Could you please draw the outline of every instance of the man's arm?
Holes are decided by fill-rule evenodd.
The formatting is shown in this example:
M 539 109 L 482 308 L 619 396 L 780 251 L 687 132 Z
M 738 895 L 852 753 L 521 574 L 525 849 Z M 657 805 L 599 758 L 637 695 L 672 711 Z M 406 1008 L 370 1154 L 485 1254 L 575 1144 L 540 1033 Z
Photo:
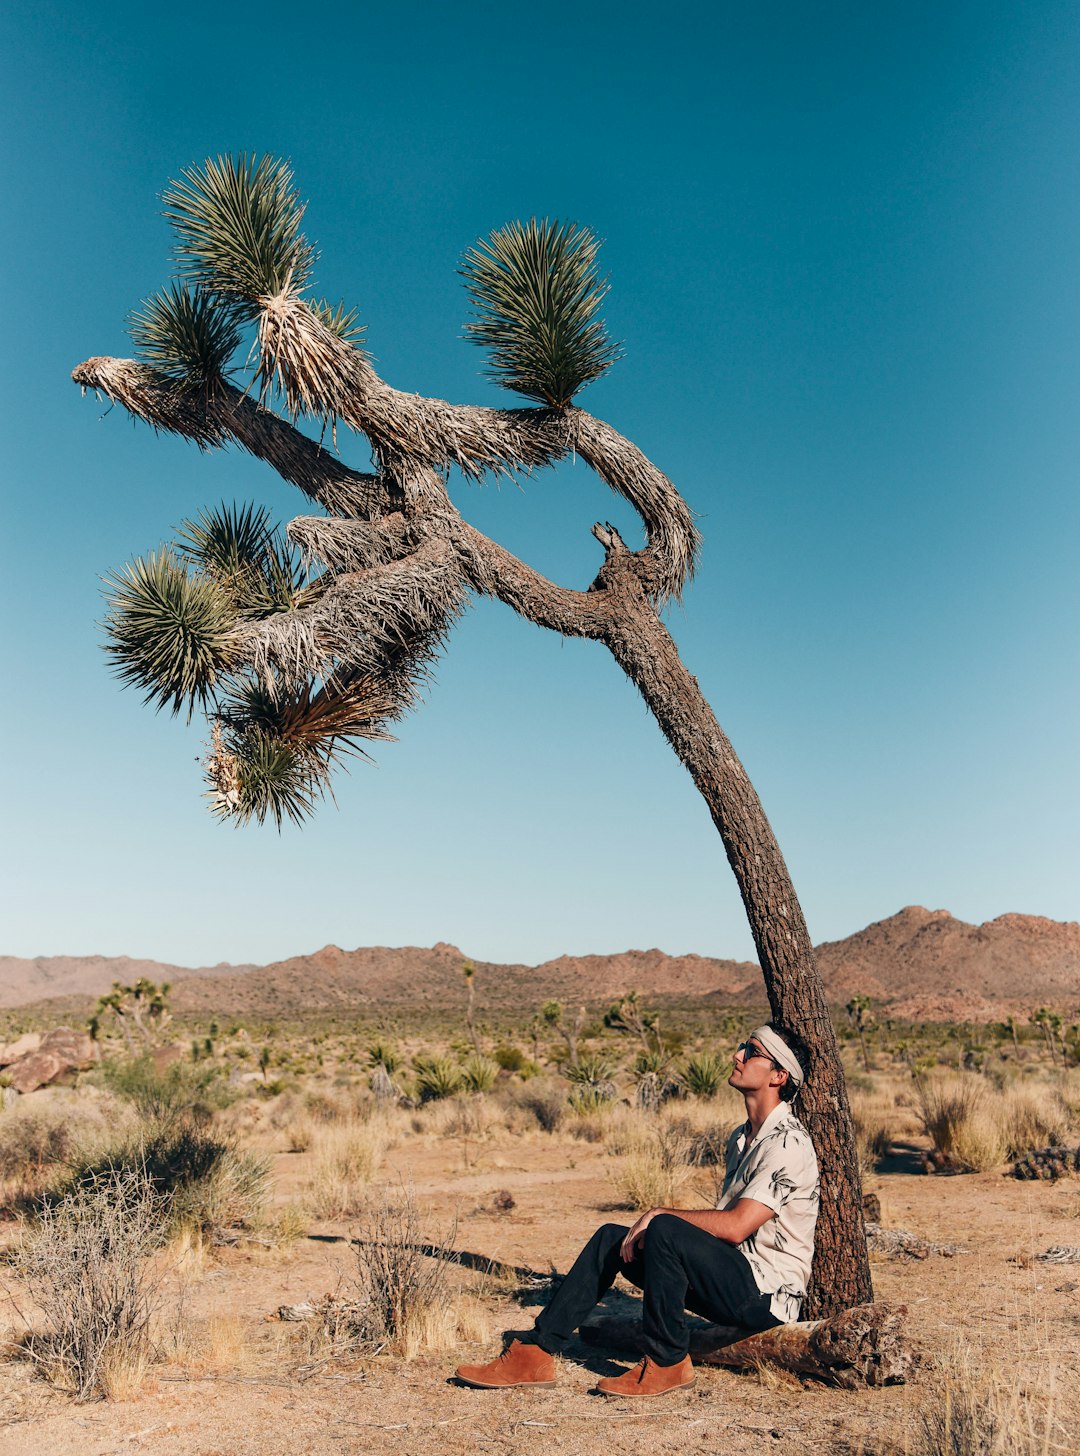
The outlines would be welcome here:
M 654 1208 L 641 1215 L 627 1234 L 620 1251 L 622 1260 L 629 1263 L 634 1256 L 636 1246 L 641 1243 L 648 1225 L 655 1216 L 662 1213 L 673 1215 L 732 1245 L 741 1244 L 776 1214 L 773 1209 L 754 1199 L 742 1197 L 731 1208 L 723 1210 L 694 1210 L 671 1208 Z

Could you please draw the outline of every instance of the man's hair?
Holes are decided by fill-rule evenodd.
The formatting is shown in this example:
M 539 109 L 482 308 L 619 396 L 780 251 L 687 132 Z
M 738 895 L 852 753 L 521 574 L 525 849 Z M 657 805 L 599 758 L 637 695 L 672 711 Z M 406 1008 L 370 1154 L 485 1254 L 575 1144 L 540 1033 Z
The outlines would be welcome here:
M 784 1041 L 802 1070 L 804 1082 L 811 1062 L 810 1051 L 802 1037 L 770 1021 L 767 1026 Z M 779 1089 L 779 1096 L 782 1101 L 792 1102 L 801 1088 L 794 1083 L 790 1075 Z M 774 1060 L 773 1065 L 776 1070 L 786 1070 Z

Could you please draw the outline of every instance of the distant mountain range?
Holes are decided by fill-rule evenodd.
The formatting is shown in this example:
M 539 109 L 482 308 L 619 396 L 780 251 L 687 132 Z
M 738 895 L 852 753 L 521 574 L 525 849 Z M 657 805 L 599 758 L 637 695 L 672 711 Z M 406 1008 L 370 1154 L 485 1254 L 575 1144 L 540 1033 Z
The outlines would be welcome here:
M 1080 1015 L 1080 925 L 1011 913 L 977 926 L 957 920 L 946 911 L 910 907 L 847 938 L 816 947 L 829 1001 L 842 1003 L 855 993 L 868 994 L 898 1017 L 933 1020 L 983 1020 L 1045 1004 Z M 461 968 L 469 956 L 455 946 L 440 942 L 431 948 L 359 948 L 348 952 L 335 946 L 261 967 L 225 965 L 193 969 L 122 957 L 0 957 L 0 1007 L 20 1006 L 55 998 L 97 997 L 117 981 L 129 984 L 140 976 L 173 983 L 176 1010 L 202 1013 L 278 1017 L 310 1010 L 464 1006 L 465 992 Z M 672 957 L 657 949 L 603 955 L 563 956 L 534 967 L 475 961 L 477 1004 L 489 1009 L 534 1008 L 546 1000 L 602 1002 L 634 989 L 646 999 L 710 1000 L 721 1005 L 764 1001 L 760 970 L 756 964 L 689 955 Z

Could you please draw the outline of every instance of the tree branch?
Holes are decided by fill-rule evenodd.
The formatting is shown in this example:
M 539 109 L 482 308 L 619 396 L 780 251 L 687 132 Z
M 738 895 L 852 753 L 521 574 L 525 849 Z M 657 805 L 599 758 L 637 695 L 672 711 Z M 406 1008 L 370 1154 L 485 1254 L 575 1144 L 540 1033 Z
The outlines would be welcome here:
M 340 669 L 378 675 L 392 665 L 419 668 L 434 654 L 447 628 L 465 603 L 466 585 L 456 554 L 447 542 L 433 536 L 407 557 L 377 568 L 337 576 L 315 604 L 241 627 L 237 633 L 238 656 L 261 674 L 283 673 L 289 682 L 331 676 Z
M 393 487 L 382 477 L 352 470 L 318 443 L 223 380 L 209 390 L 187 388 L 134 360 L 95 356 L 72 371 L 72 379 L 83 388 L 98 391 L 156 429 L 180 435 L 205 448 L 217 448 L 232 440 L 273 467 L 283 478 L 333 513 L 369 520 L 393 508 Z
M 611 602 L 597 582 L 587 593 L 558 586 L 455 514 L 448 524 L 448 533 L 455 547 L 468 584 L 478 593 L 497 598 L 536 625 L 553 630 L 569 637 L 604 639 L 611 627 L 612 613 Z

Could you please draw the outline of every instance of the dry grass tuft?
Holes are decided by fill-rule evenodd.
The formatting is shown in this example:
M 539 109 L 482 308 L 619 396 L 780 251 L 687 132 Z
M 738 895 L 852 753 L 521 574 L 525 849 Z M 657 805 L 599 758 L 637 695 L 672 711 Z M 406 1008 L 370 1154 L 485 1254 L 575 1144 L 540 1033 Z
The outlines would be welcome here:
M 960 1171 L 986 1171 L 1005 1162 L 1008 1142 L 999 1099 L 993 1097 L 984 1081 L 974 1074 L 931 1073 L 917 1080 L 916 1093 L 919 1116 L 937 1154 L 950 1166 Z
M 617 1154 L 619 1164 L 610 1177 L 620 1196 L 637 1209 L 678 1206 L 678 1197 L 692 1174 L 689 1163 L 690 1139 L 668 1125 L 661 1124 L 645 1132 L 643 1136 L 635 1130 L 628 1129 L 616 1145 L 624 1150 Z
M 215 1315 L 208 1320 L 202 1345 L 203 1361 L 208 1369 L 237 1372 L 247 1363 L 248 1349 L 248 1330 L 244 1322 L 236 1314 Z
M 887 1154 L 892 1143 L 898 1135 L 895 1098 L 892 1092 L 875 1090 L 867 1092 L 852 1090 L 850 1099 L 857 1140 L 861 1168 L 865 1172 L 873 1171 Z
M 1021 1085 L 1009 1087 L 1001 1096 L 999 1116 L 1006 1145 L 1006 1156 L 1012 1158 L 1034 1149 L 1055 1145 L 1060 1146 L 1070 1143 L 1080 1121 L 1073 1113 L 1060 1087 Z
M 311 1148 L 313 1170 L 308 1187 L 308 1202 L 316 1217 L 326 1219 L 349 1219 L 360 1213 L 364 1207 L 369 1183 L 380 1164 L 389 1143 L 387 1129 L 375 1119 L 367 1122 L 356 1121 L 327 1124 L 313 1132 Z
M 1056 1416 L 1052 1388 L 1028 1389 L 983 1370 L 974 1351 L 961 1351 L 953 1358 L 925 1404 L 919 1410 L 903 1450 L 903 1456 L 1047 1456 L 1052 1451 L 1072 1449 L 1061 1441 L 1068 1434 Z

